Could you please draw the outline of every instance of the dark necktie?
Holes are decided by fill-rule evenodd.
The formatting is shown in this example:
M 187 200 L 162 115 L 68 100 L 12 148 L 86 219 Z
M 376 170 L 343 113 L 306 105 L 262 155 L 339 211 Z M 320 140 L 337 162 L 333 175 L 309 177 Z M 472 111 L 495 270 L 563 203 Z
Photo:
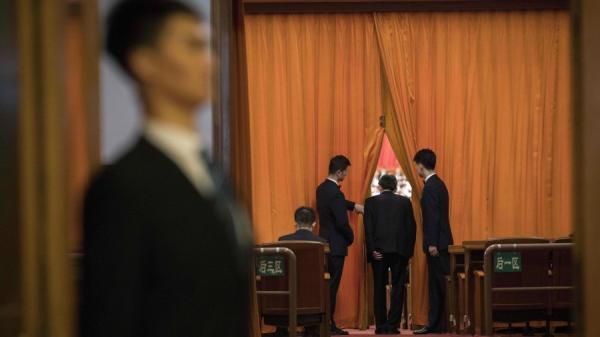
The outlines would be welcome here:
M 209 175 L 212 180 L 215 187 L 215 194 L 219 194 L 223 186 L 223 179 L 221 175 L 215 166 L 207 150 L 202 150 L 200 153 L 200 158 L 205 164 L 208 170 Z

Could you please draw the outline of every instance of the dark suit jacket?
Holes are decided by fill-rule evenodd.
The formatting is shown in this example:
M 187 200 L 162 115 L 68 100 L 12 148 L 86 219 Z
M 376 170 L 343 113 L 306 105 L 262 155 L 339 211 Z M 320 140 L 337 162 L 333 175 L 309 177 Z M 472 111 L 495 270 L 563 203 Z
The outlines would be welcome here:
M 337 184 L 327 179 L 318 186 L 316 194 L 317 206 L 319 217 L 319 224 L 320 226 L 319 235 L 330 243 L 331 256 L 347 256 L 347 247 L 353 243 L 354 237 L 353 231 L 350 226 L 347 211 L 354 209 L 354 203 L 346 200 L 344 195 Z
M 326 243 L 328 241 L 323 238 L 314 234 L 312 231 L 306 230 L 301 230 L 298 230 L 294 233 L 283 236 L 279 238 L 279 241 L 313 241 Z
M 84 214 L 84 248 L 83 281 L 81 297 L 81 337 L 176 336 L 180 337 L 217 336 L 248 336 L 248 309 L 246 301 L 249 297 L 249 242 L 243 238 L 229 211 L 217 206 L 226 204 L 223 198 L 206 199 L 198 192 L 178 167 L 159 150 L 142 138 L 135 146 L 114 164 L 107 167 L 95 178 L 86 196 Z
M 384 253 L 397 253 L 409 259 L 413 256 L 414 248 L 416 237 L 416 224 L 410 199 L 395 194 L 389 191 L 386 191 L 375 197 L 368 198 L 365 203 L 365 214 L 364 218 L 367 252 L 367 256 L 369 263 L 372 259 L 372 251 L 378 251 Z
M 423 248 L 425 253 L 428 254 L 428 246 L 435 246 L 439 251 L 443 251 L 447 250 L 449 245 L 453 244 L 453 240 L 449 218 L 449 195 L 445 184 L 437 175 L 433 175 L 425 184 L 422 195 L 421 203 L 423 218 Z

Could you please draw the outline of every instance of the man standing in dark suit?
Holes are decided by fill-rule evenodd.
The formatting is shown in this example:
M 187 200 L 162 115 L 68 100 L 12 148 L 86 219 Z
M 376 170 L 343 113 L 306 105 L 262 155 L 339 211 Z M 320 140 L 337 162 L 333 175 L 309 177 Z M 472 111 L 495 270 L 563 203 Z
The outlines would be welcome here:
M 316 216 L 314 210 L 308 207 L 301 207 L 296 210 L 294 217 L 296 225 L 296 230 L 294 233 L 283 236 L 279 238 L 279 241 L 312 241 L 316 242 L 327 243 L 326 240 L 314 234 L 313 230 L 316 224 Z M 304 337 L 319 337 L 319 326 L 307 326 L 305 328 Z M 282 327 L 278 327 L 275 336 L 279 337 L 288 336 L 288 330 Z
M 364 220 L 367 251 L 367 259 L 372 264 L 374 285 L 374 307 L 376 322 L 376 334 L 400 334 L 399 328 L 403 306 L 404 292 L 404 286 L 403 282 L 409 260 L 413 255 L 416 236 L 416 224 L 410 199 L 395 194 L 397 183 L 395 176 L 385 175 L 380 178 L 379 183 L 381 194 L 366 200 Z M 388 281 L 388 268 L 391 272 L 392 280 L 391 307 L 388 315 L 386 308 L 386 294 L 385 287 Z
M 250 237 L 249 228 L 215 172 L 201 154 L 204 150 L 194 123 L 195 112 L 200 104 L 209 100 L 208 89 L 212 64 L 209 50 L 208 25 L 204 19 L 185 5 L 172 1 L 141 1 L 125 0 L 115 6 L 108 18 L 107 50 L 137 84 L 144 112 L 145 126 L 139 140 L 114 163 L 104 168 L 93 181 L 86 195 L 84 211 L 84 243 L 83 282 L 81 291 L 80 336 L 85 337 L 180 337 L 247 336 L 249 332 L 249 305 Z
M 449 194 L 444 182 L 435 174 L 436 154 L 431 149 L 423 149 L 418 151 L 414 158 L 418 175 L 424 179 L 425 183 L 421 199 L 421 203 L 423 223 L 423 249 L 427 257 L 429 289 L 429 308 L 428 323 L 424 328 L 413 332 L 417 334 L 439 333 L 443 328 L 443 317 L 446 292 L 446 283 L 445 278 L 449 273 L 450 267 L 449 263 L 448 246 L 454 244 L 449 219 Z
M 316 194 L 317 208 L 319 214 L 320 230 L 319 235 L 329 242 L 330 248 L 330 253 L 328 261 L 329 272 L 331 277 L 330 282 L 330 293 L 331 325 L 332 335 L 347 335 L 347 332 L 337 327 L 334 320 L 334 315 L 336 304 L 336 299 L 342 275 L 345 258 L 347 256 L 348 248 L 353 242 L 354 238 L 353 230 L 350 226 L 347 211 L 353 211 L 363 214 L 364 206 L 347 200 L 341 190 L 339 184 L 344 180 L 348 173 L 348 169 L 351 164 L 348 158 L 339 154 L 331 159 L 329 165 L 329 174 L 326 180 L 318 186 Z

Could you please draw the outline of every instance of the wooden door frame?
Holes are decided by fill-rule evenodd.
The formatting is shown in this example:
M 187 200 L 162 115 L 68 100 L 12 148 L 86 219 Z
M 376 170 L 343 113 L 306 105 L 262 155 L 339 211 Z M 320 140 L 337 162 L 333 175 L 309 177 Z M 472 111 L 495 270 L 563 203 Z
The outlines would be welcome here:
M 93 166 L 99 163 L 98 75 L 100 42 L 97 0 L 85 0 L 76 4 L 62 0 L 19 0 L 17 11 L 18 24 L 19 76 L 20 101 L 19 106 L 19 198 L 21 238 L 22 294 L 22 335 L 29 337 L 45 336 L 56 337 L 76 337 L 77 308 L 76 283 L 78 273 L 69 246 L 68 212 L 81 205 L 70 205 L 68 201 L 68 149 L 66 95 L 65 60 L 66 16 L 71 6 L 78 5 L 82 20 L 84 69 L 82 69 L 84 110 L 89 128 L 89 161 Z
M 595 321 L 600 313 L 600 289 L 596 286 L 600 280 L 600 265 L 596 259 L 600 254 L 600 246 L 597 241 L 600 236 L 600 217 L 597 213 L 600 197 L 600 132 L 600 96 L 597 91 L 600 86 L 600 20 L 600 3 L 596 0 L 576 0 L 572 9 L 573 31 L 573 60 L 574 78 L 573 82 L 574 120 L 575 124 L 574 135 L 574 147 L 575 201 L 575 261 L 577 281 L 577 321 L 578 335 L 588 337 L 600 336 L 600 327 Z

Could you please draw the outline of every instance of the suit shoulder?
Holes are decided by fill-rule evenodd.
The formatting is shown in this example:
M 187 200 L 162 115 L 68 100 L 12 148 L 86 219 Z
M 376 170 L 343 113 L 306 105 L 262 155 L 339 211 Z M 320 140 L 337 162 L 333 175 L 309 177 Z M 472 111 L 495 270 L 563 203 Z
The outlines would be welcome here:
M 122 175 L 118 167 L 113 164 L 101 166 L 100 170 L 95 173 L 91 179 L 89 184 L 88 191 L 91 192 L 101 189 L 104 189 L 119 186 L 119 181 Z
M 409 198 L 406 197 L 398 194 L 393 193 L 392 195 L 391 193 L 389 197 L 391 201 L 392 200 L 393 203 L 399 206 L 406 206 L 410 204 L 411 203 Z
M 321 183 L 318 188 L 319 189 L 327 191 L 330 191 L 334 190 L 334 185 L 329 181 L 325 181 Z
M 437 175 L 435 175 L 432 180 L 431 180 L 433 184 L 431 185 L 436 186 L 445 186 L 445 182 Z
M 86 207 L 99 203 L 103 204 L 107 202 L 121 204 L 130 202 L 136 199 L 135 186 L 125 173 L 124 175 L 123 170 L 113 165 L 105 166 L 91 179 L 86 191 L 85 198 L 85 203 Z
M 399 199 L 400 200 L 404 203 L 411 203 L 411 199 L 407 197 L 402 195 L 398 195 Z
M 447 194 L 447 187 L 444 181 L 440 178 L 436 176 L 437 179 L 433 180 L 432 183 L 431 189 L 437 192 L 446 192 Z
M 321 184 L 317 190 L 317 195 L 325 200 L 330 200 L 336 197 L 340 197 L 344 194 L 334 185 L 330 183 L 326 182 Z
M 285 241 L 290 239 L 291 235 L 292 234 L 287 234 L 289 235 L 285 235 L 278 238 L 278 241 Z
M 317 193 L 324 193 L 322 192 L 326 191 L 327 187 L 327 183 L 325 182 L 320 183 L 317 187 Z
M 143 151 L 139 144 L 132 147 L 125 152 L 116 160 L 112 163 L 104 166 L 94 175 L 89 184 L 88 193 L 92 194 L 96 192 L 103 192 L 107 193 L 114 192 L 124 193 L 131 190 L 135 190 L 137 187 L 145 185 L 144 181 L 146 180 L 147 173 L 151 171 L 144 163 L 143 156 Z

